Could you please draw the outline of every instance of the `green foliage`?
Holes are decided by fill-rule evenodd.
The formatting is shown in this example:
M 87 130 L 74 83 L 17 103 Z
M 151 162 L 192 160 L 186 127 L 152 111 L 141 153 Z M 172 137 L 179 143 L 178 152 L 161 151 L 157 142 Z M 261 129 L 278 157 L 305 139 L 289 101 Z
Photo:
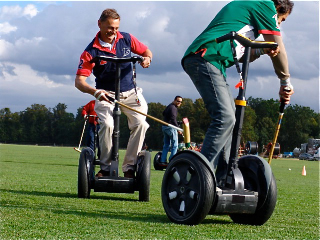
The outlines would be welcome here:
M 11 143 L 24 143 L 48 145 L 69 145 L 78 146 L 85 119 L 81 116 L 82 107 L 78 108 L 76 116 L 66 111 L 67 107 L 64 103 L 60 103 L 52 109 L 47 109 L 44 105 L 38 104 L 33 104 L 25 110 L 19 113 L 12 113 L 9 108 L 0 109 L 0 142 Z M 264 144 L 266 145 L 273 140 L 274 134 L 278 122 L 279 112 L 279 102 L 273 99 L 267 100 L 249 97 L 245 113 L 243 124 L 241 144 L 246 144 L 247 141 L 257 141 L 261 152 Z M 300 143 L 306 143 L 309 138 L 320 138 L 320 114 L 314 112 L 311 108 L 295 105 L 289 105 L 285 110 L 278 139 L 281 147 L 281 152 L 287 151 L 291 151 L 296 147 L 300 147 Z M 178 110 L 178 115 L 177 120 L 180 121 L 187 116 L 190 124 L 191 141 L 198 143 L 202 143 L 211 120 L 201 97 L 193 102 L 190 98 L 184 98 L 182 105 Z M 163 136 L 161 128 L 161 124 L 147 117 L 147 121 L 150 126 L 145 137 L 145 142 L 150 149 L 162 149 L 163 141 Z M 120 138 L 119 143 L 121 148 L 126 148 L 130 133 L 126 117 L 123 113 L 120 118 Z M 148 104 L 148 114 L 163 121 L 162 113 L 166 106 L 159 103 L 152 102 Z M 179 142 L 184 140 L 179 134 Z
M 259 138 L 255 130 L 256 120 L 257 122 L 257 117 L 255 112 L 249 105 L 245 110 L 245 114 L 243 123 L 242 134 L 242 142 L 245 143 L 249 141 L 258 141 Z
M 162 125 L 159 123 L 155 121 L 148 118 L 146 120 L 150 126 L 146 134 L 145 141 L 149 149 L 162 149 L 163 143 Z M 148 106 L 148 115 L 152 116 L 158 119 L 163 120 L 163 116 L 162 114 L 166 107 L 167 106 L 160 104 L 162 103 L 149 103 Z
M 1 218 L 0 231 L 0 239 L 260 239 L 319 239 L 319 162 L 288 159 L 274 159 L 271 166 L 277 182 L 278 196 L 277 204 L 271 218 L 262 226 L 241 225 L 233 223 L 228 215 L 208 215 L 201 224 L 194 226 L 189 226 L 174 224 L 169 220 L 164 211 L 161 199 L 161 187 L 164 171 L 151 170 L 150 202 L 138 202 L 138 192 L 131 194 L 101 193 L 91 191 L 91 199 L 78 199 L 77 194 L 77 174 L 79 153 L 68 147 L 49 147 L 0 144 L 0 195 L 0 214 Z M 307 176 L 301 176 L 302 166 L 306 166 Z M 124 151 L 120 151 L 120 159 L 124 158 Z M 153 160 L 155 152 L 151 152 Z

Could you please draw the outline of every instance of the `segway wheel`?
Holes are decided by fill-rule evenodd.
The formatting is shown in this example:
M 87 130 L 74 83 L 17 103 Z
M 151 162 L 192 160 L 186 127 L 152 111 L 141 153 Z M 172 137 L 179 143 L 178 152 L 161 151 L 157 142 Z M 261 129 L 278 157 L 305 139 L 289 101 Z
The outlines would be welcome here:
M 93 161 L 94 154 L 92 150 L 90 148 L 86 148 L 84 149 L 83 149 L 80 155 L 79 161 L 78 172 L 78 197 L 81 198 L 88 198 L 90 197 L 90 193 L 91 187 L 90 188 L 91 183 L 90 176 L 92 168 L 91 169 L 91 164 Z M 92 162 L 91 160 L 92 157 Z
M 258 201 L 258 205 L 255 213 L 253 214 L 230 214 L 230 217 L 235 223 L 253 225 L 263 225 L 271 216 L 273 212 L 276 205 L 277 197 L 277 190 L 276 181 L 274 176 L 272 173 L 272 175 L 268 191 L 266 197 L 261 198 L 259 197 Z M 252 185 L 250 185 L 250 180 L 248 185 L 246 182 L 250 179 L 245 179 L 245 180 L 246 189 L 251 190 L 256 190 L 256 188 L 257 184 L 252 181 Z
M 195 225 L 199 224 L 207 215 L 212 205 L 215 194 L 215 182 L 213 177 L 206 164 L 201 161 L 200 157 L 189 152 L 184 152 L 174 156 L 170 162 L 163 177 L 162 186 L 162 201 L 164 209 L 169 219 L 173 222 L 178 224 Z
M 162 152 L 160 151 L 155 155 L 153 163 L 154 165 L 154 169 L 157 170 L 161 170 L 161 171 L 165 169 L 167 167 L 160 166 L 160 162 L 162 154 Z
M 147 202 L 149 201 L 150 187 L 150 181 L 151 161 L 151 156 L 150 152 L 146 151 L 144 151 L 144 153 L 139 155 L 138 157 L 137 166 L 137 175 L 136 179 L 137 189 L 139 192 L 139 201 Z

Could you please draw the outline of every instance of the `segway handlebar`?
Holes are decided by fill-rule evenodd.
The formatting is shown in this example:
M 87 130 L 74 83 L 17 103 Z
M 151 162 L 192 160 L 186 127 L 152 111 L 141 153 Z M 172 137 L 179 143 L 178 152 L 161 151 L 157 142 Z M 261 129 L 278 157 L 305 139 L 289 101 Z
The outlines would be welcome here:
M 107 56 L 102 56 L 100 55 L 95 57 L 89 62 L 94 62 L 98 60 L 102 60 L 111 62 L 116 63 L 120 63 L 131 62 L 135 63 L 137 62 L 141 62 L 143 61 L 143 57 L 139 56 L 136 56 L 124 58 L 111 57 Z
M 245 47 L 258 48 L 275 48 L 279 45 L 278 44 L 274 42 L 258 41 L 254 41 L 239 34 L 234 31 L 231 31 L 231 32 L 215 39 L 216 42 L 219 43 L 223 42 L 227 40 L 236 40 Z

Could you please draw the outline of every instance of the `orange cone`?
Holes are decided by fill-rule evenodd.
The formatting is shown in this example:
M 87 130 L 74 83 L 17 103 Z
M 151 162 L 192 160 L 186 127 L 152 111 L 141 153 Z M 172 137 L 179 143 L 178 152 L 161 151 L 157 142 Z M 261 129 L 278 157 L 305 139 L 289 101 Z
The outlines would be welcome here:
M 305 165 L 302 170 L 302 175 L 305 176 L 306 176 L 306 170 Z

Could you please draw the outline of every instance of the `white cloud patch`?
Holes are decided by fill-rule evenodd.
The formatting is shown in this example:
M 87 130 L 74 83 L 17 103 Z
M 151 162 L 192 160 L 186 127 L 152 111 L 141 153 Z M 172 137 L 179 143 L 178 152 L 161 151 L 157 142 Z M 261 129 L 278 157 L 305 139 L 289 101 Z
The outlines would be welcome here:
M 10 23 L 6 22 L 2 23 L 0 23 L 0 34 L 7 34 L 13 31 L 16 31 L 17 29 L 17 27 L 16 26 L 12 26 Z
M 22 15 L 25 16 L 32 18 L 36 16 L 38 13 L 38 11 L 35 5 L 30 4 L 26 6 L 23 10 L 23 11 Z
M 31 18 L 35 17 L 38 13 L 38 11 L 35 5 L 31 4 L 28 4 L 23 8 L 18 5 L 10 6 L 4 6 L 0 8 L 0 21 L 1 19 L 6 20 L 10 20 L 15 18 L 24 17 Z
M 62 84 L 59 84 L 54 82 L 50 80 L 48 76 L 44 75 L 40 75 L 29 66 L 24 64 L 18 64 L 7 62 L 3 62 L 5 63 L 0 63 L 0 69 L 3 69 L 2 71 L 3 79 L 4 82 L 11 82 L 15 88 L 16 87 L 21 83 L 26 84 L 33 88 L 33 87 L 38 86 L 43 86 L 47 88 L 53 88 L 62 86 Z M 12 70 L 9 72 L 4 69 L 10 68 Z
M 0 59 L 7 57 L 11 51 L 12 49 L 13 51 L 14 46 L 13 44 L 5 40 L 1 39 L 0 40 Z
M 21 15 L 22 9 L 20 6 L 16 5 L 14 6 L 4 6 L 0 8 L 0 19 L 11 19 L 15 17 L 19 17 L 17 16 Z
M 136 18 L 140 19 L 144 19 L 148 17 L 151 13 L 150 14 L 150 10 L 142 10 L 144 11 L 139 11 L 135 14 Z

